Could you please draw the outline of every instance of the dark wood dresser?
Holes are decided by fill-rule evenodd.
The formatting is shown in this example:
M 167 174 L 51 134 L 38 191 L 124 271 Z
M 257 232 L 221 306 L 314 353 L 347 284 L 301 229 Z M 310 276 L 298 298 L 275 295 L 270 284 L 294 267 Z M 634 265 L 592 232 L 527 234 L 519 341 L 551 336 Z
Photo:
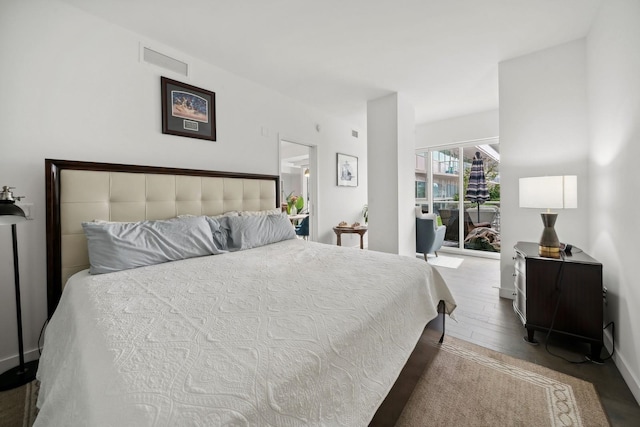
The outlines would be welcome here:
M 515 286 L 516 292 L 513 307 L 528 332 L 525 339 L 531 343 L 535 343 L 534 334 L 535 330 L 547 332 L 551 328 L 553 332 L 573 336 L 591 343 L 591 360 L 600 361 L 600 354 L 603 344 L 603 293 L 602 264 L 577 248 L 573 248 L 572 252 L 559 259 L 538 256 L 538 244 L 530 242 L 518 242 L 515 246 Z

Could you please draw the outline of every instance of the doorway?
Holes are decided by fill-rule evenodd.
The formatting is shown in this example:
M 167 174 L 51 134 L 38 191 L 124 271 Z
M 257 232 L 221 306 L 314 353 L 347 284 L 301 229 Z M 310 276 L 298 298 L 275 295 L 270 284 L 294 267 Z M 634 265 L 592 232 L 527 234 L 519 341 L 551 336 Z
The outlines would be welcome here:
M 280 192 L 280 198 L 283 210 L 287 210 L 294 225 L 301 225 L 305 218 L 308 225 L 308 235 L 303 228 L 298 231 L 298 235 L 309 240 L 315 241 L 317 220 L 315 207 L 317 199 L 317 178 L 316 151 L 315 147 L 285 139 L 281 139 L 279 148 Z M 291 203 L 294 199 L 296 203 Z

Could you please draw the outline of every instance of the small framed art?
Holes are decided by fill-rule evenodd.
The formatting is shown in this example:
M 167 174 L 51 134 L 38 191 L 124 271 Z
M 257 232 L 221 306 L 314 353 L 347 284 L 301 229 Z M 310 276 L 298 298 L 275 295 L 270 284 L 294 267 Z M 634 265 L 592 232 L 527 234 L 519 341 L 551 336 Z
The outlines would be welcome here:
M 337 153 L 337 185 L 339 186 L 358 187 L 358 157 Z
M 215 93 L 213 92 L 163 77 L 161 77 L 162 121 L 162 133 L 216 141 Z

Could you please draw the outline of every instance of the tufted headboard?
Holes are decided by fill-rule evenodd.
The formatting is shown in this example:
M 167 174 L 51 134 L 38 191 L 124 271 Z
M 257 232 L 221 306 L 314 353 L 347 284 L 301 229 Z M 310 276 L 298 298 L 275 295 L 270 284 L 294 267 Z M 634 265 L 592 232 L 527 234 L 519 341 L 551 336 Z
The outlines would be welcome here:
M 186 214 L 199 215 L 216 215 L 231 211 L 251 211 L 273 209 L 279 206 L 279 176 L 114 164 L 45 159 L 46 191 L 47 281 L 48 315 L 52 315 L 60 298 L 66 280 L 75 273 L 89 267 L 86 239 L 81 224 L 85 221 L 99 220 L 114 221 L 132 221 L 166 219 Z

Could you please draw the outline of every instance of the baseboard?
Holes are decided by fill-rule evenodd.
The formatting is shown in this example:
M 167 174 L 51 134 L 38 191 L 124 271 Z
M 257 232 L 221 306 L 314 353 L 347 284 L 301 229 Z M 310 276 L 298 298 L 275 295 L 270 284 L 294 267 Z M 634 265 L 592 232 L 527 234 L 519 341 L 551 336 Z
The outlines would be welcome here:
M 20 361 L 17 353 L 16 355 L 2 360 L 0 360 L 0 374 L 19 365 Z M 39 351 L 37 348 L 29 351 L 26 351 L 24 357 L 26 362 L 27 362 L 39 359 L 40 355 Z
M 485 251 L 477 250 L 461 249 L 456 247 L 442 246 L 437 252 L 447 253 L 464 256 L 467 256 L 483 258 L 493 259 L 500 260 L 500 253 L 494 252 Z
M 499 290 L 499 297 L 514 300 L 515 298 L 515 289 L 513 288 L 506 288 L 500 287 Z
M 615 364 L 637 402 L 640 404 L 640 382 L 628 368 L 629 365 L 623 356 L 616 352 L 612 358 Z M 613 348 L 613 342 L 611 334 L 609 330 L 605 330 L 603 340 L 606 348 L 610 355 Z

